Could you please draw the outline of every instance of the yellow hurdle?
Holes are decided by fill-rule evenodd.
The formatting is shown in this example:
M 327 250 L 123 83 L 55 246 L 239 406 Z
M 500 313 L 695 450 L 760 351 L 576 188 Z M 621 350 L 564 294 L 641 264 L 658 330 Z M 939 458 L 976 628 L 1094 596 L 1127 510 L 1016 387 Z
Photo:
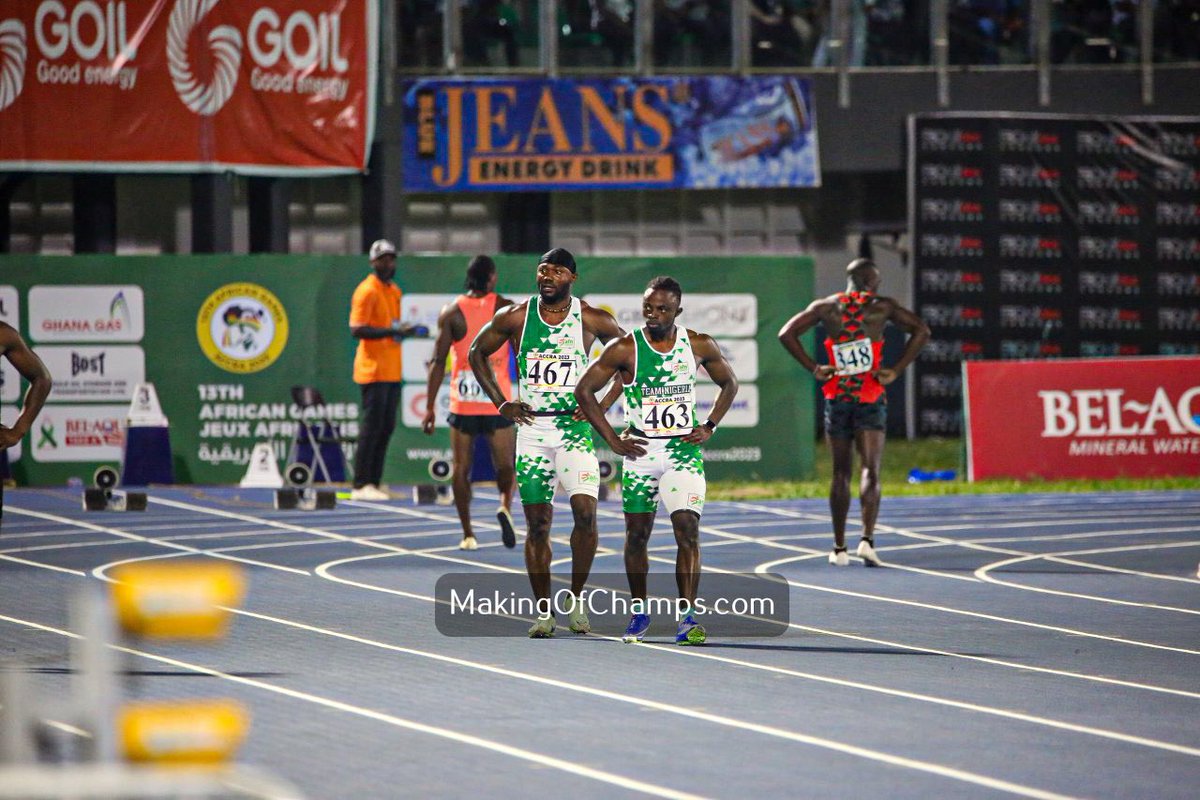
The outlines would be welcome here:
M 221 764 L 232 760 L 246 735 L 250 721 L 249 714 L 242 705 L 233 700 L 222 699 L 208 701 L 142 702 L 129 704 L 119 711 L 117 723 L 122 752 L 128 761 L 139 763 L 206 765 Z
M 209 639 L 222 637 L 227 630 L 230 614 L 225 608 L 238 605 L 245 595 L 245 579 L 242 569 L 234 564 L 201 560 L 186 560 L 127 564 L 114 569 L 111 574 L 116 582 L 112 586 L 112 594 L 120 625 L 128 633 L 144 637 Z

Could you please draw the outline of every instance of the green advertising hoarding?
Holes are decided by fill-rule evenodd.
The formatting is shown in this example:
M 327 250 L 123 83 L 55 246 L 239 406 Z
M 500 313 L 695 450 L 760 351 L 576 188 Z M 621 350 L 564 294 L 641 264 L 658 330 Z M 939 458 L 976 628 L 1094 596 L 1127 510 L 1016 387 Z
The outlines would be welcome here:
M 172 461 L 176 483 L 225 484 L 240 481 L 255 443 L 270 441 L 282 467 L 304 414 L 291 400 L 292 385 L 314 385 L 325 396 L 327 415 L 349 436 L 357 434 L 360 394 L 351 377 L 355 343 L 348 326 L 350 296 L 370 270 L 365 256 L 151 256 L 0 257 L 0 319 L 18 328 L 51 369 L 56 387 L 29 437 L 9 452 L 12 474 L 22 485 L 54 485 L 121 461 L 122 431 L 135 385 L 152 382 L 169 425 Z M 712 257 L 690 258 L 583 257 L 574 294 L 614 313 L 625 330 L 640 324 L 640 292 L 653 276 L 669 273 L 684 289 L 682 324 L 715 337 L 734 367 L 742 387 L 733 409 L 706 448 L 707 475 L 713 479 L 807 478 L 813 470 L 813 394 L 811 382 L 779 345 L 775 335 L 785 320 L 812 300 L 813 266 L 810 259 L 771 257 Z M 439 393 L 439 427 L 431 437 L 419 430 L 426 403 L 425 374 L 433 339 L 405 341 L 404 383 L 396 430 L 388 452 L 385 481 L 398 484 L 430 482 L 429 464 L 449 458 L 449 438 L 444 425 L 447 389 Z M 435 328 L 438 310 L 461 290 L 468 256 L 403 256 L 397 270 L 404 320 Z M 520 301 L 533 293 L 536 256 L 497 256 L 499 293 Z M 9 363 L 0 360 L 0 421 L 12 423 L 25 387 Z M 717 391 L 706 379 L 697 387 L 701 415 Z

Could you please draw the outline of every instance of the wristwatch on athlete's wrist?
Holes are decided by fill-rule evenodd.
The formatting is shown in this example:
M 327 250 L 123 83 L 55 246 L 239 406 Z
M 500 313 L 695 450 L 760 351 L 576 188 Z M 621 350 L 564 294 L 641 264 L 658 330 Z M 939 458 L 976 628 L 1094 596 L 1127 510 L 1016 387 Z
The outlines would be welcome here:
M 710 432 L 715 432 L 718 426 L 715 422 L 708 418 L 703 424 Z

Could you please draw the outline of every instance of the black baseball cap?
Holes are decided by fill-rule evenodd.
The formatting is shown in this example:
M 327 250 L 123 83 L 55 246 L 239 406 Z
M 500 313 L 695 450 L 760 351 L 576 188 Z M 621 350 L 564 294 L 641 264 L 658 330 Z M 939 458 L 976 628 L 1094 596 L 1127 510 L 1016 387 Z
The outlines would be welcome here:
M 542 255 L 538 263 L 543 264 L 547 263 L 562 266 L 570 270 L 572 273 L 577 274 L 577 267 L 574 256 L 569 251 L 564 248 L 555 248 Z

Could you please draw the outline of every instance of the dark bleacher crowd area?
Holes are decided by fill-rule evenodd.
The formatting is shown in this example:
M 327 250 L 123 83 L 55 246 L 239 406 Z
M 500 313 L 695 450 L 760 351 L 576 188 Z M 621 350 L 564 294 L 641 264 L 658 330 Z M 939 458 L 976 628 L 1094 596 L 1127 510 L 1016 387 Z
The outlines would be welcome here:
M 1051 2 L 1050 62 L 1058 64 L 1130 63 L 1141 58 L 1137 0 L 1064 0 Z M 830 50 L 831 0 L 749 0 L 750 66 L 765 68 L 835 67 Z M 844 0 L 849 22 L 846 59 L 849 66 L 872 67 L 930 64 L 929 0 Z M 1029 0 L 951 0 L 948 13 L 949 61 L 955 65 L 1028 64 L 1035 60 Z M 728 68 L 732 60 L 731 0 L 655 0 L 652 57 L 655 68 Z M 538 67 L 539 0 L 468 0 L 460 5 L 464 67 L 472 70 Z M 556 4 L 560 67 L 632 68 L 635 63 L 635 2 L 631 0 L 564 0 Z M 436 0 L 405 0 L 400 4 L 397 33 L 402 68 L 433 68 L 442 64 L 443 3 Z M 1200 61 L 1200 0 L 1164 0 L 1155 6 L 1154 61 Z

